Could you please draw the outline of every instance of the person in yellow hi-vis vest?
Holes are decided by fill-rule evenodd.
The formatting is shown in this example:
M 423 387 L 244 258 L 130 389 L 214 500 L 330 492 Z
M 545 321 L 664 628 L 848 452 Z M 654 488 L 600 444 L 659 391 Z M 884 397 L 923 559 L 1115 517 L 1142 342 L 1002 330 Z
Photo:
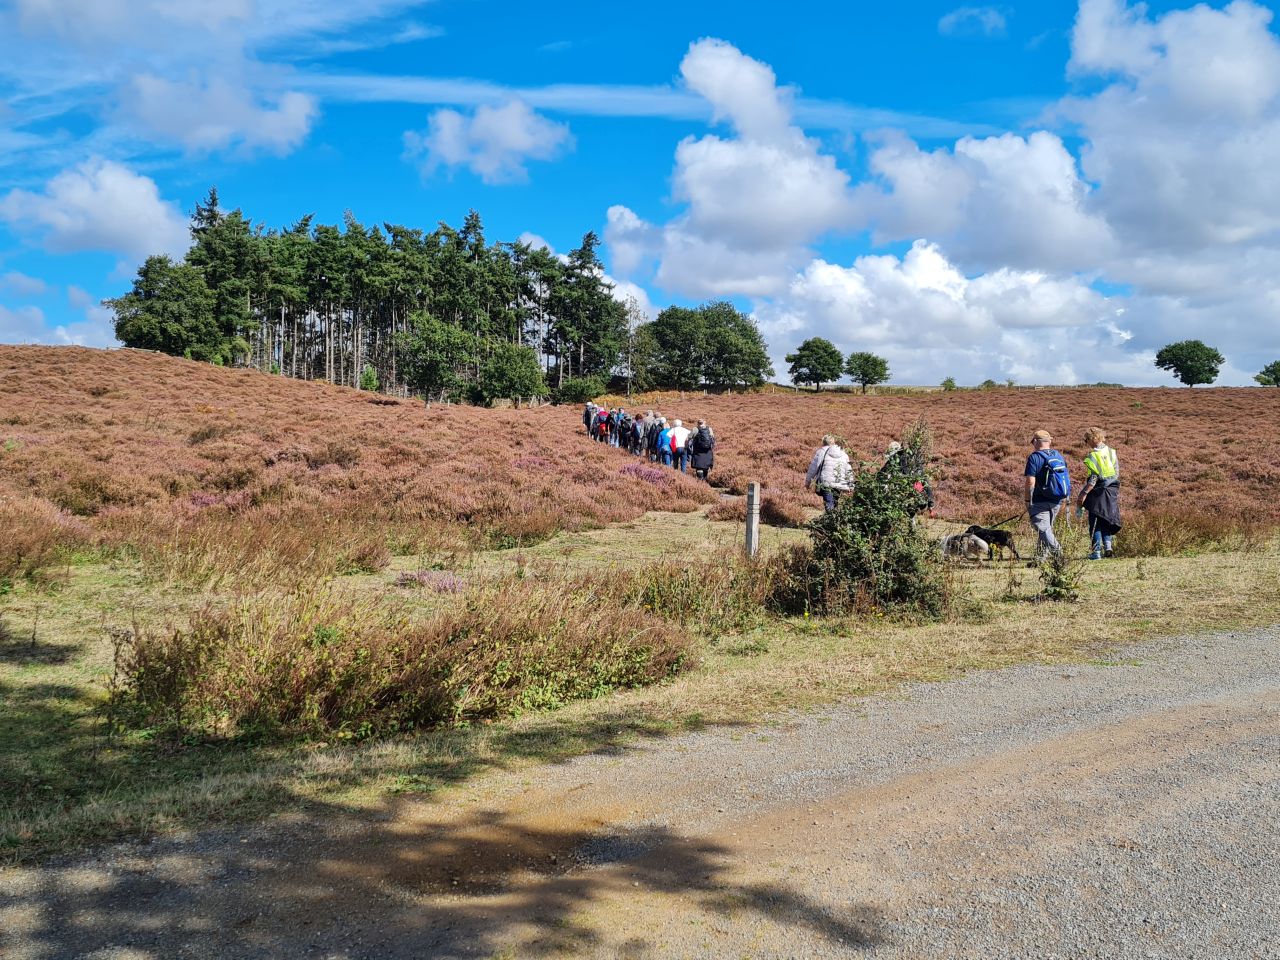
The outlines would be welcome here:
M 1106 444 L 1106 436 L 1103 430 L 1093 427 L 1086 431 L 1084 439 L 1090 451 L 1084 459 L 1086 479 L 1077 501 L 1077 517 L 1088 511 L 1092 546 L 1089 559 L 1096 560 L 1112 556 L 1114 551 L 1114 537 L 1122 528 L 1119 504 L 1120 474 L 1118 456 L 1115 450 Z

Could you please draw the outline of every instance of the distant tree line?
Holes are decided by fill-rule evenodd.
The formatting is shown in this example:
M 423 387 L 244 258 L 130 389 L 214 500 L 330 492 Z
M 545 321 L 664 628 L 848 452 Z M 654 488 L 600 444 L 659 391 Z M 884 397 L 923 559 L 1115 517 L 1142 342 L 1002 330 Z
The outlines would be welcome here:
M 144 261 L 128 293 L 104 302 L 114 310 L 116 334 L 123 344 L 220 364 L 246 366 L 288 376 L 437 399 L 485 400 L 542 396 L 573 381 L 604 384 L 618 376 L 639 388 L 754 387 L 773 374 L 766 347 L 752 319 L 724 301 L 695 308 L 670 307 L 648 323 L 636 303 L 621 304 L 604 274 L 594 232 L 564 258 L 524 242 L 487 242 L 480 216 L 471 210 L 458 230 L 442 222 L 431 232 L 392 224 L 365 226 L 348 213 L 341 227 L 314 223 L 310 215 L 284 230 L 269 229 L 222 207 L 215 188 L 191 215 L 192 245 L 180 263 L 159 254 Z

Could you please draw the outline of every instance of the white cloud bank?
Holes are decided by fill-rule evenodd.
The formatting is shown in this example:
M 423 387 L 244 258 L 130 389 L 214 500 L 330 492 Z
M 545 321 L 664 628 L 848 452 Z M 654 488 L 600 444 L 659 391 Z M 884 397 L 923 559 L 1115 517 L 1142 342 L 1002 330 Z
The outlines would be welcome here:
M 488 184 L 522 182 L 528 179 L 526 163 L 532 160 L 552 160 L 573 145 L 573 139 L 567 125 L 550 120 L 534 111 L 522 101 L 512 100 L 500 106 L 480 105 L 470 116 L 451 109 L 442 109 L 433 113 L 424 132 L 409 131 L 404 134 L 406 158 L 420 161 L 424 175 L 430 176 L 440 169 L 468 168 Z
M 21 344 L 73 345 L 95 347 L 120 346 L 114 335 L 112 312 L 101 307 L 87 308 L 84 320 L 49 327 L 43 311 L 33 306 L 10 308 L 0 305 L 0 343 Z
M 609 209 L 605 236 L 616 273 L 688 297 L 750 297 L 779 358 L 806 336 L 826 335 L 844 349 L 876 348 L 888 357 L 899 382 L 936 382 L 948 374 L 964 382 L 1011 377 L 1023 382 L 1171 382 L 1150 363 L 1155 349 L 1174 338 L 1201 337 L 1228 355 L 1222 382 L 1248 383 L 1250 374 L 1280 355 L 1280 51 L 1270 11 L 1248 0 L 1235 0 L 1221 10 L 1202 5 L 1156 17 L 1121 0 L 1082 0 L 1072 38 L 1071 76 L 1090 81 L 1096 93 L 1064 99 L 1050 114 L 1064 129 L 961 139 L 950 147 L 926 150 L 900 132 L 868 138 L 867 179 L 857 184 L 793 120 L 793 91 L 778 86 L 770 69 L 719 40 L 695 42 L 681 66 L 682 78 L 733 132 L 686 139 L 677 146 L 671 187 L 682 210 L 667 223 L 648 223 L 623 204 Z M 867 230 L 877 243 L 916 242 L 904 256 L 861 257 L 848 267 L 816 259 L 811 246 L 827 235 Z

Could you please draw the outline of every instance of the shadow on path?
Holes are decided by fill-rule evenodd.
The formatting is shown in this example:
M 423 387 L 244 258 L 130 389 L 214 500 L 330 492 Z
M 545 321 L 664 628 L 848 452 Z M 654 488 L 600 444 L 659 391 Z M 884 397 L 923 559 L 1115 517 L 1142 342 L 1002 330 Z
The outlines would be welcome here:
M 517 820 L 497 812 L 479 811 L 448 823 L 406 824 L 401 817 L 379 824 L 337 829 L 335 836 L 316 837 L 314 824 L 218 832 L 110 851 L 111 862 L 47 867 L 27 875 L 39 881 L 0 901 L 9 943 L 0 938 L 6 956 L 52 958 L 111 956 L 139 958 L 305 956 L 394 958 L 586 955 L 667 957 L 680 924 L 663 925 L 664 918 L 699 913 L 728 923 L 761 918 L 852 951 L 884 942 L 880 916 L 868 906 L 837 913 L 781 885 L 735 881 L 731 849 L 653 828 L 610 834 L 598 822 L 558 823 L 553 813 Z

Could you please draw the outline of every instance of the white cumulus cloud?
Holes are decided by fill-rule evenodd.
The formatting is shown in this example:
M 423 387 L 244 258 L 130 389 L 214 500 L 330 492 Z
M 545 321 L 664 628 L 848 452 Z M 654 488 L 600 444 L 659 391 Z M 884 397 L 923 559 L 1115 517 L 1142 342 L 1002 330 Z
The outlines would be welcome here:
M 406 157 L 420 161 L 424 174 L 429 176 L 440 169 L 468 168 L 489 184 L 520 182 L 528 179 L 526 163 L 532 160 L 551 160 L 572 146 L 573 139 L 567 125 L 553 121 L 537 113 L 522 101 L 512 100 L 500 106 L 481 105 L 470 115 L 450 109 L 436 110 L 429 118 L 427 129 L 423 132 L 409 131 L 404 134 Z
M 882 240 L 901 240 L 924 236 L 940 241 L 965 264 L 984 268 L 1001 265 L 1060 270 L 1096 268 L 1114 253 L 1116 245 L 1107 221 L 1089 208 L 1089 187 L 1081 178 L 1077 163 L 1057 135 L 1040 130 L 1025 137 L 1012 134 L 979 139 L 963 138 L 952 147 L 924 153 L 913 141 L 901 136 L 890 136 L 871 153 L 870 166 L 878 179 L 859 188 L 861 211 Z
M 783 295 L 757 304 L 756 316 L 777 354 L 776 369 L 786 369 L 780 358 L 798 341 L 810 336 L 826 336 L 845 352 L 867 349 L 887 357 L 898 383 L 933 383 L 950 374 L 964 384 L 1011 377 L 1027 383 L 1096 381 L 1123 370 L 1128 380 L 1145 373 L 1143 361 L 1115 352 L 1130 336 L 1118 323 L 1117 307 L 1082 281 L 1007 268 L 970 278 L 949 261 L 935 245 L 918 240 L 904 256 L 863 256 L 847 267 L 816 259 L 792 279 Z
M 617 269 L 626 273 L 650 262 L 656 264 L 656 280 L 664 287 L 691 296 L 720 296 L 736 292 L 762 296 L 782 287 L 790 271 L 810 257 L 809 243 L 850 220 L 852 209 L 848 174 L 792 121 L 792 91 L 779 87 L 772 69 L 721 40 L 703 39 L 691 45 L 679 68 L 686 87 L 709 102 L 715 122 L 730 125 L 733 136 L 687 137 L 677 145 L 672 183 L 673 198 L 685 205 L 681 213 L 663 226 L 647 223 L 629 208 L 618 204 L 609 210 L 606 236 Z
M 37 235 L 45 248 L 52 252 L 105 251 L 140 259 L 159 252 L 180 258 L 190 244 L 187 221 L 175 204 L 163 199 L 154 181 L 112 161 L 93 159 L 55 175 L 40 193 L 16 189 L 0 198 L 0 220 Z

